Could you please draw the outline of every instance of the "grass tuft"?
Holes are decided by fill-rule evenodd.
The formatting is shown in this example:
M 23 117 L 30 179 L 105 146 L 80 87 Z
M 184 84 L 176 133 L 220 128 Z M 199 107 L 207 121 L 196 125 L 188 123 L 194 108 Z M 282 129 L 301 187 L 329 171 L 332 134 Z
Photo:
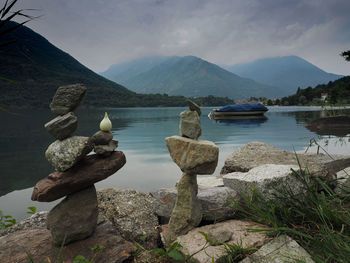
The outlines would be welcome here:
M 272 227 L 266 233 L 273 236 L 277 236 L 283 234 L 287 234 L 293 238 L 310 253 L 315 262 L 349 262 L 350 256 L 350 189 L 348 185 L 343 185 L 342 190 L 336 192 L 333 190 L 334 186 L 334 179 L 322 179 L 315 177 L 306 169 L 297 171 L 291 170 L 298 179 L 306 191 L 296 196 L 289 188 L 280 189 L 273 200 L 268 200 L 261 194 L 257 190 L 253 190 L 252 195 L 243 197 L 243 201 L 231 203 L 237 209 L 240 216 Z

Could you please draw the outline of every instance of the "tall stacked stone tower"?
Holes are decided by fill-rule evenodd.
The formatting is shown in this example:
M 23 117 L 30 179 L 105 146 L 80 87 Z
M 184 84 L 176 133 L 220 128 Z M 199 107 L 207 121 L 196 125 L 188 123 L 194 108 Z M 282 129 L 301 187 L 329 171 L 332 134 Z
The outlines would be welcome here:
M 74 241 L 84 239 L 93 234 L 97 224 L 98 208 L 96 190 L 93 184 L 104 179 L 118 171 L 126 162 L 125 155 L 120 151 L 115 151 L 119 141 L 113 140 L 113 135 L 110 131 L 112 127 L 107 115 L 100 125 L 101 130 L 94 134 L 91 138 L 79 136 L 72 136 L 78 126 L 78 120 L 73 111 L 78 107 L 86 92 L 86 87 L 80 84 L 59 87 L 50 105 L 51 111 L 59 116 L 44 125 L 45 127 L 52 136 L 57 140 L 50 145 L 45 154 L 46 158 L 56 170 L 40 181 L 35 186 L 32 195 L 32 201 L 49 202 L 65 197 L 62 201 L 58 204 L 49 212 L 47 220 L 47 227 L 50 231 L 53 239 L 56 245 L 67 244 Z M 86 155 L 95 149 L 96 154 Z
M 173 160 L 179 167 L 183 173 L 182 177 L 177 184 L 177 189 L 178 193 L 176 203 L 171 216 L 168 227 L 170 232 L 170 239 L 176 236 L 185 234 L 190 230 L 199 225 L 201 221 L 202 217 L 201 205 L 197 197 L 198 190 L 197 179 L 197 175 L 204 174 L 210 174 L 214 173 L 218 160 L 219 149 L 212 141 L 198 140 L 201 134 L 200 116 L 201 112 L 200 107 L 191 101 L 188 101 L 189 109 L 180 113 L 180 136 L 172 136 L 165 139 L 168 149 Z

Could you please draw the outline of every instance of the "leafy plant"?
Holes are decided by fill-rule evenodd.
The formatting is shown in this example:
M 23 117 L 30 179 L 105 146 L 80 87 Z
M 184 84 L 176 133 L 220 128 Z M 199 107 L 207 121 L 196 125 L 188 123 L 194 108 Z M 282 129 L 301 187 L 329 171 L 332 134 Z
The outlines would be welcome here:
M 181 244 L 177 242 L 173 242 L 169 247 L 161 248 L 157 248 L 152 250 L 152 252 L 153 254 L 164 258 L 168 258 L 176 261 L 185 262 L 185 258 L 179 250 L 183 247 L 182 246 Z
M 0 210 L 0 229 L 6 229 L 6 228 L 11 226 L 15 224 L 16 224 L 17 221 L 10 215 L 4 215 L 2 210 Z
M 32 20 L 38 17 L 36 17 L 29 15 L 24 12 L 28 11 L 32 11 L 35 9 L 21 9 L 14 11 L 12 11 L 13 8 L 18 1 L 19 0 L 14 0 L 10 2 L 6 0 L 4 4 L 0 10 L 0 38 L 5 35 L 8 34 L 13 31 L 25 24 L 31 20 Z M 7 27 L 7 24 L 11 21 L 17 17 L 21 17 L 25 19 L 23 22 L 10 26 L 12 27 Z M 8 45 L 14 42 L 14 40 L 10 41 L 6 42 L 0 43 L 0 48 Z
M 28 214 L 35 214 L 37 210 L 38 209 L 34 206 L 32 206 L 28 207 L 29 212 L 28 210 L 27 213 Z

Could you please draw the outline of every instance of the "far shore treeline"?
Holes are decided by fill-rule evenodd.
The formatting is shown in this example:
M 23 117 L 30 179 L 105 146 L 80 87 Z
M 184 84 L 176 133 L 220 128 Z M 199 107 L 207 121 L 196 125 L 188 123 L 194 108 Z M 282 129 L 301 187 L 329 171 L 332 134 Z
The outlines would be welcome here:
M 275 104 L 279 104 L 284 106 L 293 105 L 313 105 L 336 104 L 341 105 L 350 104 L 350 76 L 346 76 L 334 81 L 331 81 L 327 84 L 322 84 L 318 85 L 314 88 L 310 87 L 303 89 L 298 88 L 297 92 L 293 95 L 285 97 L 279 100 L 275 100 Z M 324 95 L 325 99 L 323 100 L 320 95 Z

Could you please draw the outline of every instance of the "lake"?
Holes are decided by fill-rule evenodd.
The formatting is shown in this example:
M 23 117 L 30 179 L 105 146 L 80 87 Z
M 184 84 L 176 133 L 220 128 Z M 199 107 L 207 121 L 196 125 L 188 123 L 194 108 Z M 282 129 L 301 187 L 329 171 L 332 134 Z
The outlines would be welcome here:
M 97 130 L 106 110 L 113 124 L 112 131 L 115 139 L 120 140 L 118 149 L 125 153 L 127 160 L 126 165 L 114 175 L 95 185 L 99 189 L 110 187 L 122 189 L 135 189 L 146 192 L 154 191 L 159 188 L 174 186 L 176 182 L 181 176 L 181 170 L 172 162 L 163 138 L 174 135 L 178 135 L 179 115 L 185 108 L 171 107 L 167 108 L 127 108 L 83 109 L 77 111 L 79 126 L 75 134 L 83 136 L 92 136 Z M 44 129 L 44 124 L 55 117 L 49 110 L 25 110 L 14 113 L 0 112 L 0 180 L 0 210 L 19 219 L 26 217 L 27 206 L 36 206 L 39 210 L 48 210 L 57 202 L 47 203 L 34 202 L 30 200 L 32 188 L 38 180 L 47 176 L 53 169 L 45 158 L 44 153 L 50 143 L 55 140 Z M 320 107 L 270 107 L 269 111 L 265 114 L 266 118 L 233 120 L 229 121 L 211 121 L 207 116 L 213 107 L 203 107 L 201 116 L 202 134 L 201 139 L 210 140 L 217 144 L 220 150 L 219 163 L 214 175 L 218 175 L 227 156 L 234 150 L 251 141 L 260 141 L 290 151 L 304 151 L 313 137 L 330 153 L 350 154 L 350 145 L 348 137 L 320 136 L 308 130 L 304 127 L 306 123 L 323 115 Z M 345 113 L 350 115 L 350 110 L 346 108 Z M 311 151 L 315 151 L 316 147 L 312 147 Z

